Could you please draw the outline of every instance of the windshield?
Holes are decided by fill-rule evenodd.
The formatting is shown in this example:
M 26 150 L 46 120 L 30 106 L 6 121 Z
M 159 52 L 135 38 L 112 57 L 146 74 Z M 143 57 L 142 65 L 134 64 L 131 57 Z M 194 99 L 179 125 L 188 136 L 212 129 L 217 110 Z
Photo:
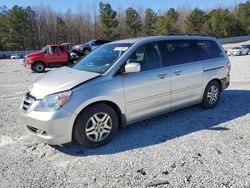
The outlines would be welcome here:
M 105 72 L 122 56 L 132 44 L 122 43 L 110 43 L 112 44 L 107 44 L 103 45 L 89 54 L 74 65 L 72 67 L 79 70 L 94 72 L 101 73 L 101 74 Z
M 46 46 L 42 48 L 40 52 L 46 52 L 48 48 L 48 46 Z
M 241 49 L 238 47 L 234 47 L 231 49 Z
M 95 43 L 95 40 L 90 40 L 92 41 L 87 42 L 87 44 L 92 45 L 96 44 Z

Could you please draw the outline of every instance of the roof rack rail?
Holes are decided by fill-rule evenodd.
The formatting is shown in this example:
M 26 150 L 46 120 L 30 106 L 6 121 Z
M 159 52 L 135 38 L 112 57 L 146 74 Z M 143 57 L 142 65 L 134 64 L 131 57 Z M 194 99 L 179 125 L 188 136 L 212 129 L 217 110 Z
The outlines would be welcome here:
M 193 36 L 200 36 L 213 37 L 217 37 L 215 36 L 203 34 L 199 34 L 187 33 L 167 33 L 169 34 L 165 34 L 169 36 L 176 35 L 180 35 Z
M 186 33 L 167 33 L 169 34 L 165 34 L 168 35 L 189 35 Z

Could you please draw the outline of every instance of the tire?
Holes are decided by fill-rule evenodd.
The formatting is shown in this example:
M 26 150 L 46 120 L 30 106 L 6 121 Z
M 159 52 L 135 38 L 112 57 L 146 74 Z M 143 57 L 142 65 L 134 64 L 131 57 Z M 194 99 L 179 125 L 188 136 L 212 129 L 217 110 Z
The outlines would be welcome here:
M 81 145 L 85 147 L 96 147 L 101 146 L 108 143 L 116 133 L 118 126 L 118 118 L 117 114 L 113 108 L 106 104 L 102 103 L 98 104 L 95 104 L 89 107 L 88 107 L 80 113 L 75 122 L 73 132 L 73 136 L 77 142 Z
M 221 88 L 218 82 L 214 80 L 210 82 L 209 82 L 204 92 L 202 103 L 201 102 L 202 107 L 206 109 L 213 108 L 216 106 L 219 100 L 221 91 Z
M 69 66 L 70 66 L 74 63 L 72 59 L 68 60 L 68 62 L 64 65 Z
M 46 67 L 44 63 L 40 62 L 37 62 L 37 64 L 36 62 L 32 68 L 32 70 L 33 70 L 38 73 L 40 73 L 44 72 Z

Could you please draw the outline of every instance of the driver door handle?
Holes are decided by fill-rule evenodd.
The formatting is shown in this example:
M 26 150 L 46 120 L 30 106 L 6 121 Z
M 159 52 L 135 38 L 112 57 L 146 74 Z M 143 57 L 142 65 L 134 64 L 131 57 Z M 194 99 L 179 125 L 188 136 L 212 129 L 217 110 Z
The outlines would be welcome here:
M 167 75 L 166 73 L 162 73 L 157 76 L 157 77 L 161 79 L 165 78 Z

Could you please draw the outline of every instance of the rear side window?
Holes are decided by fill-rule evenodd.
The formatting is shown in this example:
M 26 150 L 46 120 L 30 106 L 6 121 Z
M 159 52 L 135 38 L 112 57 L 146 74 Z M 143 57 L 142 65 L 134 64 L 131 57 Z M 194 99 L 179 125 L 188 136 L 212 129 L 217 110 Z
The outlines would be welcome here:
M 213 41 L 207 41 L 203 40 L 205 41 L 198 41 L 196 42 L 197 44 L 199 59 L 200 60 L 206 60 L 222 57 L 223 55 L 220 49 L 217 44 Z
M 97 46 L 98 45 L 101 45 L 107 43 L 105 41 L 99 40 L 100 41 L 96 41 Z
M 101 40 L 97 40 L 91 43 L 93 45 L 101 45 L 105 43 L 105 42 Z
M 168 65 L 175 65 L 187 63 L 192 62 L 194 61 L 194 57 L 192 49 L 192 41 L 189 41 L 178 40 L 174 41 L 168 41 L 164 42 L 165 53 L 166 63 Z
M 98 45 L 98 42 L 97 41 L 93 41 L 92 43 L 91 41 L 91 45 Z

